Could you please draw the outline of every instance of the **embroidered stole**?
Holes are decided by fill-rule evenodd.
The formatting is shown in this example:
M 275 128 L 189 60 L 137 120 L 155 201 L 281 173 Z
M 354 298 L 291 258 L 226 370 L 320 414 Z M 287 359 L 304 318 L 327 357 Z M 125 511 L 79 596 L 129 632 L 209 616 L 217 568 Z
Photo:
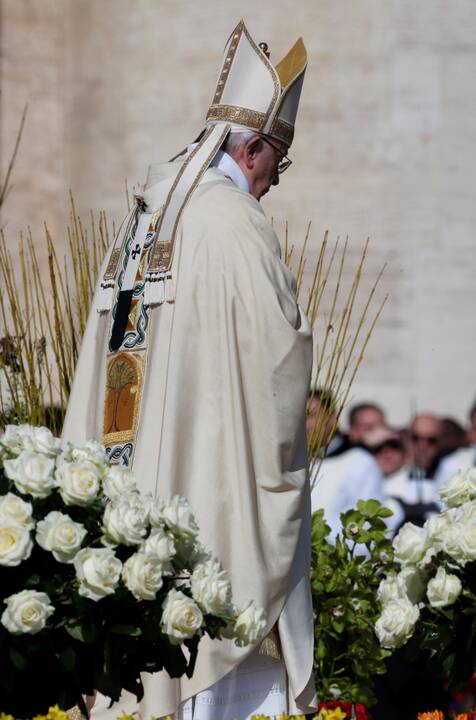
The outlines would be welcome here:
M 102 440 L 110 462 L 128 467 L 132 465 L 135 449 L 147 360 L 148 334 L 151 309 L 144 302 L 145 277 L 149 263 L 161 211 L 152 214 L 148 230 L 142 244 L 136 236 L 141 214 L 138 206 L 136 212 L 128 214 L 129 222 L 126 223 L 127 233 L 122 242 L 122 260 L 118 259 L 120 270 L 108 331 L 105 392 Z M 135 278 L 131 283 L 125 281 L 129 262 L 129 273 L 136 266 Z M 132 285 L 129 290 L 121 290 L 126 285 Z

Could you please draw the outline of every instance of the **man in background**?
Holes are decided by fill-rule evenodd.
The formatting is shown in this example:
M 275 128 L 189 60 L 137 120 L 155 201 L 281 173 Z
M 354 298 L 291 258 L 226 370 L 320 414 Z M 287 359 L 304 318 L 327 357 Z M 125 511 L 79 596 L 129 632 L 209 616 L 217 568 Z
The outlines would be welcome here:
M 311 458 L 310 463 L 312 512 L 323 508 L 326 521 L 331 528 L 333 538 L 341 530 L 340 513 L 356 507 L 359 499 L 373 498 L 383 502 L 383 474 L 376 461 L 366 449 L 350 444 L 344 434 L 339 430 L 337 421 L 338 411 L 334 398 L 330 392 L 318 389 L 311 391 L 308 402 L 308 411 L 306 427 Z M 391 527 L 397 519 L 392 519 Z
M 385 416 L 383 410 L 377 405 L 373 403 L 360 403 L 351 407 L 348 416 L 348 436 L 349 440 L 352 445 L 362 445 L 364 441 L 364 437 L 373 431 L 374 429 L 385 425 Z

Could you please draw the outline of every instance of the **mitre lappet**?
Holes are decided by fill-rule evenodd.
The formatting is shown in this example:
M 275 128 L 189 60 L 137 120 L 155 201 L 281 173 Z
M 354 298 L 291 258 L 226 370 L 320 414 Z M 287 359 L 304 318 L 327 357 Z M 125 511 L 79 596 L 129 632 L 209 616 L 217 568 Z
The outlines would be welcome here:
M 227 41 L 215 93 L 206 117 L 206 124 L 190 152 L 179 167 L 164 204 L 151 227 L 155 234 L 145 277 L 144 301 L 146 306 L 157 305 L 175 300 L 175 291 L 172 274 L 176 234 L 181 215 L 194 191 L 231 132 L 253 131 L 281 141 L 289 147 L 293 141 L 295 123 L 308 56 L 303 41 L 299 38 L 284 58 L 276 65 L 272 65 L 266 43 L 256 43 L 241 19 Z M 99 312 L 111 310 L 123 246 L 129 239 L 137 224 L 139 215 L 146 207 L 142 198 L 137 196 L 135 204 L 121 225 L 102 280 L 98 308 Z M 185 150 L 173 158 L 175 160 L 185 155 Z M 127 292 L 123 282 L 121 289 Z

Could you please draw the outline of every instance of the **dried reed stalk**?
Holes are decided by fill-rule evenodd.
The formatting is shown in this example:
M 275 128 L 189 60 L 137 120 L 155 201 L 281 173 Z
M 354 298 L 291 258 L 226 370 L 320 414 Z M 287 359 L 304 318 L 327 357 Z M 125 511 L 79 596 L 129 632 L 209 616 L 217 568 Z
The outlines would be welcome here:
M 308 255 L 310 223 L 305 234 L 304 242 L 295 267 L 293 265 L 295 246 L 289 246 L 287 224 L 285 228 L 284 257 L 286 264 L 294 270 L 297 282 L 298 299 L 305 310 L 313 328 L 316 351 L 310 395 L 310 401 L 317 391 L 320 397 L 320 413 L 311 436 L 308 440 L 311 475 L 317 477 L 320 463 L 337 426 L 341 413 L 347 402 L 351 388 L 363 359 L 368 343 L 388 296 L 378 303 L 375 295 L 384 274 L 385 265 L 381 268 L 367 293 L 362 287 L 365 263 L 367 258 L 369 241 L 365 243 L 348 289 L 344 289 L 343 279 L 348 263 L 348 239 L 343 244 L 338 240 L 329 246 L 328 231 L 324 237 L 313 269 L 310 286 L 305 293 L 303 286 L 304 272 Z M 356 311 L 357 303 L 364 301 L 361 311 Z
M 60 259 L 49 231 L 45 225 L 44 245 L 48 261 L 48 272 L 46 278 L 30 231 L 20 240 L 19 261 L 15 267 L 3 231 L 0 235 L 0 280 L 3 290 L 0 296 L 0 410 L 4 422 L 28 422 L 38 425 L 48 425 L 54 432 L 60 432 L 84 330 L 100 265 L 110 240 L 105 213 L 100 213 L 98 223 L 91 212 L 89 233 L 76 213 L 72 194 L 70 200 L 71 207 L 66 256 Z

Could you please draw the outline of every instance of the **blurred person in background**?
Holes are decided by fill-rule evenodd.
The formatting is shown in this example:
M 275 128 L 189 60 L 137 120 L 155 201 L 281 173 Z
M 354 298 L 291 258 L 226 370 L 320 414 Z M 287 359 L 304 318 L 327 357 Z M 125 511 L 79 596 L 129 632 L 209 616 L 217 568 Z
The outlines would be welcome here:
M 324 508 L 326 522 L 331 528 L 333 539 L 340 529 L 340 514 L 357 506 L 358 499 L 374 498 L 384 503 L 383 486 L 383 474 L 372 454 L 362 447 L 349 445 L 348 440 L 338 427 L 338 409 L 334 399 L 329 391 L 315 390 L 309 396 L 306 428 L 310 452 L 310 472 L 312 512 Z M 389 521 L 389 528 L 392 532 L 396 524 L 400 524 L 402 518 L 397 505 L 391 502 L 390 507 L 396 514 Z
M 467 434 L 465 428 L 457 421 L 453 418 L 449 417 L 444 417 L 441 421 L 441 427 L 440 448 L 439 457 L 441 462 L 442 458 L 459 449 L 467 445 Z
M 378 405 L 369 402 L 354 405 L 350 408 L 348 418 L 348 437 L 351 445 L 363 445 L 364 436 L 376 428 L 385 425 L 385 416 L 383 411 Z
M 439 453 L 441 448 L 442 432 L 442 422 L 440 418 L 434 414 L 430 413 L 424 413 L 415 415 L 410 425 L 410 454 L 411 472 L 418 478 L 433 478 L 437 466 Z
M 469 414 L 469 426 L 466 432 L 466 439 L 467 445 L 456 450 L 450 454 L 443 458 L 435 474 L 435 482 L 439 490 L 447 480 L 458 472 L 467 470 L 476 467 L 476 403 L 474 403 L 470 409 Z
M 411 522 L 421 526 L 431 514 L 438 511 L 438 506 L 436 502 L 436 490 L 434 481 L 424 478 L 413 472 L 411 467 L 406 463 L 406 449 L 402 434 L 385 426 L 375 428 L 364 436 L 364 445 L 374 457 L 383 473 L 383 492 L 385 504 L 391 506 L 393 502 L 397 502 L 400 509 L 400 523 Z
M 466 435 L 467 443 L 470 445 L 476 445 L 476 403 L 474 403 L 470 410 L 469 414 L 469 418 L 470 422 Z

